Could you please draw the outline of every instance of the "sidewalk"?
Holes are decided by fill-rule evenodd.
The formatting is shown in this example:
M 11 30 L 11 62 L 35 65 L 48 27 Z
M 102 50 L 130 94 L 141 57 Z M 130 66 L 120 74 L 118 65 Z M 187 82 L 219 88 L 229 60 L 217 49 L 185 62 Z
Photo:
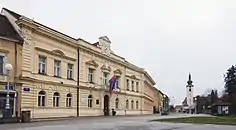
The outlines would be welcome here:
M 160 115 L 158 114 L 146 114 L 144 115 L 124 115 L 108 116 L 102 116 L 104 115 L 96 116 L 87 116 L 71 117 L 61 117 L 45 118 L 35 118 L 31 119 L 31 122 L 39 122 L 54 121 L 69 120 L 73 120 L 88 119 L 97 119 L 101 118 L 99 119 L 104 118 L 112 118 L 127 117 L 136 117 L 147 116 L 154 115 L 152 116 L 156 115 Z

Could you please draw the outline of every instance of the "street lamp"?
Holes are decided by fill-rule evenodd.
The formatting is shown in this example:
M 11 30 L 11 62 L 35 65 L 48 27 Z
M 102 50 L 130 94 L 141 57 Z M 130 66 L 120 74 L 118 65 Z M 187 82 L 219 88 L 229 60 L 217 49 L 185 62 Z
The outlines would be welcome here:
M 7 73 L 6 72 L 7 78 L 7 88 L 6 103 L 6 108 L 5 106 L 6 114 L 5 112 L 6 116 L 5 114 L 6 117 L 11 117 L 12 116 L 10 108 L 10 100 L 9 102 L 10 98 L 9 92 L 10 80 L 10 72 L 13 68 L 11 64 L 7 63 L 5 66 L 5 69 Z

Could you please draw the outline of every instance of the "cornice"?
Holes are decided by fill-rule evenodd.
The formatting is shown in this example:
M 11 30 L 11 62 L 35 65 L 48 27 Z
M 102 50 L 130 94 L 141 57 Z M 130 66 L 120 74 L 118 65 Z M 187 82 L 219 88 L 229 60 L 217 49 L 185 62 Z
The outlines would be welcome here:
M 134 75 L 126 75 L 126 77 L 128 77 L 132 79 L 139 80 L 141 80 Z
M 152 77 L 147 73 L 148 72 L 144 70 L 143 73 L 151 82 L 154 86 L 156 84 Z
M 50 51 L 39 47 L 35 47 L 35 50 L 41 51 L 49 54 L 64 58 L 72 61 L 76 61 L 76 59 L 65 55 L 62 51 L 58 50 L 56 50 Z
M 42 80 L 37 79 L 28 77 L 20 77 L 20 79 L 19 77 L 20 81 L 29 81 L 33 82 L 42 83 L 56 85 L 64 86 L 68 87 L 72 87 L 77 88 L 77 85 L 70 84 L 66 84 L 56 83 L 52 81 L 48 81 Z

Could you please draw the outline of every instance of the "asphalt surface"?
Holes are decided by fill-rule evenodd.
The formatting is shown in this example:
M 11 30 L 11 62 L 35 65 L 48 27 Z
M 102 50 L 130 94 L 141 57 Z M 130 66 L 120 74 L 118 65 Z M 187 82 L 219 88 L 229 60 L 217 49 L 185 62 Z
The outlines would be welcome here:
M 1 124 L 0 126 L 0 130 L 236 130 L 236 126 L 220 125 L 207 125 L 209 124 L 203 125 L 190 124 L 176 123 L 152 122 L 149 120 L 164 118 L 189 117 L 187 116 L 208 116 L 206 115 L 198 115 L 170 114 L 172 115 L 164 116 L 157 115 L 141 116 L 132 116 L 100 117 L 95 117 L 70 119 L 66 120 L 54 121 L 50 121 L 36 122 L 30 123 L 8 124 Z

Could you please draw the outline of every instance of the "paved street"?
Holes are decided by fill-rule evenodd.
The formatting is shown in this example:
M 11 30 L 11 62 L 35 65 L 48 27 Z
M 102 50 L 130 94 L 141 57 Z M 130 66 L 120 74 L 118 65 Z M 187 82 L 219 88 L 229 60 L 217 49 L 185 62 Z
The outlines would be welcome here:
M 165 116 L 156 115 L 146 116 L 138 116 L 126 117 L 122 116 L 112 117 L 87 117 L 76 119 L 58 121 L 36 122 L 32 123 L 10 124 L 4 124 L 0 125 L 0 130 L 200 130 L 198 129 L 205 130 L 235 130 L 236 126 L 203 125 L 183 124 L 166 123 L 158 122 L 149 122 L 149 120 L 155 119 L 166 118 L 181 117 L 186 116 L 190 116 L 190 115 L 172 114 L 173 115 Z M 192 116 L 204 116 L 202 115 L 191 115 Z

